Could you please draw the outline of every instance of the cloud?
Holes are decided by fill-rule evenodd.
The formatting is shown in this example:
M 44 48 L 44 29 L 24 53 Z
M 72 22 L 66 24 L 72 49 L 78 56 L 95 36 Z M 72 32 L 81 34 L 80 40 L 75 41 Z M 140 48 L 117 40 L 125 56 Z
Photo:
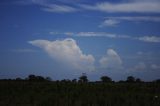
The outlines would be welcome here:
M 61 0 L 57 1 L 45 0 L 22 0 L 15 2 L 22 5 L 39 5 L 41 9 L 41 10 L 49 12 L 60 13 L 67 13 L 79 11 L 78 10 L 76 7 L 70 6 L 67 4 L 62 3 L 65 2 L 63 0 L 59 1 Z
M 137 55 L 143 55 L 145 53 L 141 51 L 139 51 L 138 50 Z
M 91 6 L 91 2 L 88 2 L 84 0 L 65 0 L 18 0 L 19 4 L 32 5 L 30 4 L 36 5 L 40 5 L 42 9 L 43 10 L 49 12 L 63 13 L 74 12 L 81 10 L 86 10 L 99 11 L 113 13 L 118 12 L 129 13 L 133 12 L 140 13 L 160 13 L 160 1 L 156 0 L 128 0 L 121 2 L 114 3 L 108 2 L 96 2 L 96 4 L 92 5 Z
M 160 17 L 156 16 L 157 17 L 153 16 L 117 16 L 113 17 L 104 17 L 106 18 L 102 24 L 101 23 L 99 27 L 110 26 L 116 26 L 120 23 L 124 21 L 135 22 L 160 22 Z
M 91 55 L 85 55 L 77 44 L 75 40 L 71 38 L 66 38 L 68 39 L 60 40 L 53 41 L 43 40 L 39 40 L 29 41 L 29 43 L 35 46 L 39 47 L 49 54 L 52 58 L 62 63 L 62 65 L 66 65 L 75 69 L 80 70 L 86 70 L 84 71 L 91 70 L 89 71 L 94 70 L 94 62 L 95 60 L 93 56 Z
M 120 22 L 120 21 L 113 19 L 109 19 L 105 20 L 101 25 L 98 26 L 101 27 L 109 26 L 112 27 L 117 26 Z
M 158 70 L 160 69 L 160 65 L 152 64 L 151 67 L 151 69 L 155 70 L 159 69 Z
M 146 64 L 142 62 L 140 62 L 132 69 L 139 71 L 139 70 L 143 70 L 146 69 Z
M 51 32 L 53 31 L 49 32 L 49 34 L 54 35 L 64 35 L 78 37 L 101 37 L 116 38 L 130 38 L 130 36 L 126 35 L 117 35 L 112 33 L 102 32 Z
M 98 3 L 94 5 L 82 5 L 81 4 L 82 8 L 89 10 L 94 10 L 99 11 L 112 13 L 117 12 L 129 13 L 133 12 L 138 13 L 160 13 L 160 2 L 158 1 L 153 2 L 149 0 L 145 1 L 146 0 L 142 1 L 143 0 L 139 1 L 138 0 L 134 1 L 127 2 L 113 3 L 106 2 L 100 3 Z
M 29 43 L 35 46 L 40 48 L 46 52 L 50 56 L 55 60 L 61 63 L 62 66 L 67 66 L 72 68 L 73 69 L 84 71 L 93 71 L 97 68 L 96 67 L 98 68 L 99 66 L 95 66 L 95 59 L 91 54 L 87 55 L 83 53 L 79 46 L 77 44 L 75 40 L 71 38 L 66 38 L 68 39 L 60 40 L 51 41 L 45 40 L 37 40 L 29 41 Z M 108 53 L 99 60 L 100 65 L 101 68 L 108 69 L 122 69 L 122 61 L 120 57 L 116 51 L 112 49 L 108 49 L 107 52 Z
M 63 35 L 78 37 L 104 37 L 116 39 L 126 39 L 137 40 L 146 42 L 151 43 L 160 43 L 160 37 L 154 36 L 147 36 L 137 37 L 133 37 L 129 35 L 119 35 L 111 33 L 103 32 L 49 32 L 49 34 L 54 35 L 60 35 L 58 34 Z
M 156 43 L 160 43 L 160 37 L 152 36 L 145 36 L 137 38 L 138 40 L 146 42 Z
M 102 37 L 115 38 L 117 37 L 117 35 L 103 32 L 78 32 L 80 33 L 76 33 L 75 36 L 88 37 Z
M 119 26 L 117 25 L 124 21 L 139 22 L 160 22 L 160 17 L 156 16 L 158 17 L 152 16 L 118 16 L 120 17 L 116 16 L 114 17 L 104 17 L 107 18 L 103 21 L 105 22 L 103 22 L 98 26 L 101 27 L 108 27 L 106 26 L 111 27 Z
M 70 6 L 64 5 L 51 4 L 45 5 L 44 9 L 43 7 L 42 10 L 49 12 L 54 12 L 61 13 L 74 12 L 79 11 L 75 8 Z
M 147 71 L 154 70 L 158 71 L 160 69 L 160 65 L 154 64 L 148 64 L 144 62 L 140 62 L 131 68 L 129 68 L 129 71 Z
M 84 37 L 102 37 L 115 38 L 117 37 L 117 35 L 109 33 L 103 32 L 80 32 L 76 33 L 72 32 L 67 32 L 63 34 L 70 36 Z
M 122 67 L 122 61 L 120 57 L 116 51 L 112 49 L 108 49 L 106 55 L 99 60 L 99 62 L 102 68 L 117 69 L 123 68 Z
M 133 21 L 140 22 L 145 21 L 156 22 L 160 22 L 160 17 L 156 16 L 157 17 L 153 16 L 122 16 L 118 17 L 107 17 L 105 18 L 114 20 L 123 21 Z

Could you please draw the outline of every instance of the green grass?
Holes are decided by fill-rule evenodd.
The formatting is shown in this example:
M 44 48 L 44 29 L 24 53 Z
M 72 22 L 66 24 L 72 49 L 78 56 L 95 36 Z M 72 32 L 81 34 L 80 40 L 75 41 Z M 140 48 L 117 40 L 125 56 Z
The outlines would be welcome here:
M 19 81 L 0 81 L 0 106 L 160 106 L 160 84 L 156 83 L 110 83 L 106 84 L 102 83 L 77 83 L 47 82 L 41 82 Z M 157 98 L 154 96 L 158 96 Z

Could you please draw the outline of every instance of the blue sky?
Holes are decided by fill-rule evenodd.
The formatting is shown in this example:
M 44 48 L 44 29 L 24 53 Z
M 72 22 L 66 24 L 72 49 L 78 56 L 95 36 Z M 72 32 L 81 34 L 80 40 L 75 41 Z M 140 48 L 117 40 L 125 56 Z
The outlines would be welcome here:
M 30 74 L 33 74 L 51 77 L 54 80 L 68 78 L 72 79 L 77 78 L 83 73 L 87 73 L 89 80 L 99 80 L 100 76 L 105 75 L 112 77 L 115 80 L 126 79 L 127 76 L 132 75 L 143 80 L 154 80 L 160 78 L 160 24 L 160 0 L 84 0 L 1 0 L 0 3 L 0 78 L 13 78 L 20 77 L 24 78 Z

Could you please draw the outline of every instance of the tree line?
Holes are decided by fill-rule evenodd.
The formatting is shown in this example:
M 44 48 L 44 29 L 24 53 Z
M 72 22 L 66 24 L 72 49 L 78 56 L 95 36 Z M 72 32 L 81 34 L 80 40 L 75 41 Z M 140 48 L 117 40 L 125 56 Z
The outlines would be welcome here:
M 66 83 L 64 82 L 68 83 L 66 82 L 81 83 L 86 83 L 90 82 L 88 79 L 87 75 L 85 73 L 81 73 L 83 74 L 78 78 L 80 79 L 71 79 L 73 80 L 67 79 L 53 81 L 50 77 L 46 77 L 33 75 L 34 74 L 28 75 L 28 77 L 24 79 L 23 79 L 19 77 L 14 79 L 0 79 L 0 81 L 13 81 L 11 80 L 18 81 L 41 81 L 39 82 L 43 81 L 47 81 L 58 82 L 62 82 Z M 121 80 L 117 82 L 122 83 L 126 82 L 131 83 L 141 83 L 146 81 L 142 81 L 140 78 L 136 78 L 133 76 L 128 76 L 126 80 Z M 111 80 L 113 79 L 107 76 L 101 76 L 100 79 L 100 81 L 93 81 L 96 83 L 115 83 L 115 81 Z M 160 79 L 158 79 L 153 81 L 151 82 L 155 82 L 160 83 Z

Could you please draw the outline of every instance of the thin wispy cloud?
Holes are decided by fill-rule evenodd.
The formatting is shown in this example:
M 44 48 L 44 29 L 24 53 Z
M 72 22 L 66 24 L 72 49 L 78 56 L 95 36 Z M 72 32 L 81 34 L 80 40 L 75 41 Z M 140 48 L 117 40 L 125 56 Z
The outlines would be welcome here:
M 146 42 L 155 43 L 160 43 L 160 37 L 154 36 L 145 36 L 137 38 L 138 40 Z
M 103 32 L 49 32 L 49 34 L 54 35 L 64 35 L 72 37 L 72 36 L 75 37 L 100 37 L 115 38 L 130 38 L 130 36 L 126 35 L 119 35 L 111 33 Z
M 49 34 L 54 35 L 64 35 L 72 37 L 103 37 L 115 39 L 126 39 L 126 40 L 128 39 L 133 40 L 137 40 L 150 43 L 160 43 L 160 37 L 156 36 L 144 36 L 142 35 L 139 37 L 128 35 L 122 35 L 110 33 L 104 32 L 49 32 Z
M 160 22 L 160 17 L 156 16 L 122 16 L 118 17 L 105 17 L 108 19 L 113 19 L 121 21 L 130 21 L 143 22 Z
M 144 62 L 140 62 L 132 69 L 136 70 L 141 71 L 146 69 L 147 67 L 145 63 Z
M 53 12 L 62 13 L 71 12 L 75 12 L 79 10 L 75 8 L 70 6 L 64 5 L 51 4 L 49 5 L 45 5 L 45 7 L 41 9 L 48 12 Z
M 87 10 L 94 11 L 99 11 L 113 13 L 121 12 L 126 13 L 133 13 L 131 12 L 140 13 L 160 13 L 160 1 L 156 0 L 133 0 L 131 1 L 129 0 L 125 2 L 124 1 L 122 2 L 113 3 L 109 2 L 98 2 L 98 1 L 94 4 L 87 4 L 86 2 L 76 1 L 68 0 L 70 1 L 62 0 L 58 0 L 54 1 L 48 0 L 20 0 L 19 3 L 28 5 L 29 4 L 39 5 L 42 6 L 41 9 L 48 12 L 58 12 L 62 13 L 63 11 L 65 13 L 69 12 L 84 11 L 89 11 Z
M 131 12 L 140 13 L 160 13 L 160 2 L 158 1 L 153 2 L 151 1 L 144 1 L 146 0 L 142 1 L 143 0 L 139 1 L 135 1 L 115 3 L 104 2 L 102 3 L 97 3 L 94 5 L 81 5 L 82 7 L 83 8 L 88 10 L 99 11 L 111 13 L 121 12 L 122 13 L 133 13 Z
M 104 37 L 116 39 L 117 38 L 124 38 L 122 39 L 130 38 L 130 36 L 126 35 L 118 35 L 113 33 L 101 32 L 78 32 L 80 33 L 76 33 L 73 35 L 80 37 Z
M 82 36 L 87 37 L 102 37 L 115 38 L 117 37 L 117 35 L 103 32 L 78 32 L 80 33 L 76 33 L 75 36 L 79 36 L 84 37 Z
M 136 64 L 133 66 L 133 67 L 128 69 L 129 72 L 141 71 L 145 72 L 143 71 L 158 71 L 160 69 L 160 65 L 156 64 L 149 64 L 145 62 L 140 62 Z
M 106 19 L 98 26 L 101 27 L 113 27 L 117 26 L 121 23 L 125 23 L 126 21 L 133 22 L 137 22 L 135 23 L 140 22 L 160 22 L 160 17 L 158 16 L 116 16 L 114 17 L 105 17 Z
M 108 26 L 109 27 L 115 27 L 116 26 L 121 22 L 115 19 L 108 19 L 106 20 L 101 24 L 100 23 L 99 27 L 104 27 Z
M 112 20 L 113 20 L 117 21 L 116 25 L 122 22 L 122 21 L 126 21 L 137 22 L 160 22 L 160 17 L 158 16 L 118 16 L 116 17 L 104 17 L 107 19 L 102 23 L 105 23 L 105 21 Z
M 158 70 L 160 69 L 160 65 L 154 64 L 152 64 L 151 67 L 151 69 L 155 70 L 159 69 Z
M 44 0 L 20 0 L 22 1 L 17 1 L 16 3 L 24 5 L 37 5 L 41 6 L 40 9 L 47 12 L 60 13 L 67 13 L 74 12 L 78 11 L 78 8 L 68 5 L 63 3 L 63 1 L 58 1 Z

